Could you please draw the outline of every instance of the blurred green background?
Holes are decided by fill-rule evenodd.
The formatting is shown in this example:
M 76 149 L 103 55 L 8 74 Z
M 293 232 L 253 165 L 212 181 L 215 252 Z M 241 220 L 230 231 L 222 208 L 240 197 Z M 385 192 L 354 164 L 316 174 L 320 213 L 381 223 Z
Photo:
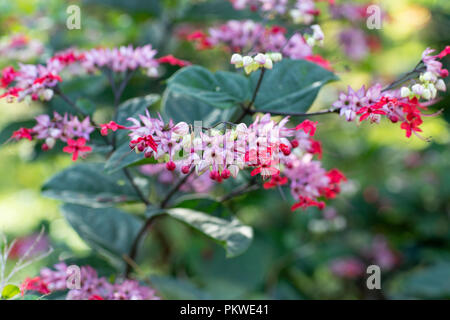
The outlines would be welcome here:
M 349 179 L 338 198 L 329 202 L 326 210 L 321 213 L 313 208 L 306 211 L 290 212 L 290 202 L 285 202 L 277 190 L 253 192 L 230 203 L 230 207 L 242 221 L 254 227 L 255 238 L 249 250 L 243 256 L 226 260 L 223 250 L 200 235 L 173 221 L 162 220 L 157 223 L 148 237 L 139 257 L 142 277 L 150 277 L 152 283 L 164 298 L 182 298 L 343 299 L 450 298 L 450 133 L 449 129 L 450 109 L 446 108 L 442 116 L 426 119 L 423 128 L 425 135 L 432 135 L 432 142 L 426 143 L 414 137 L 407 139 L 400 127 L 383 121 L 380 125 L 347 123 L 333 114 L 319 118 L 318 137 L 323 143 L 325 168 L 338 167 Z M 229 53 L 219 49 L 198 52 L 192 44 L 179 39 L 175 34 L 184 28 L 203 29 L 230 19 L 241 19 L 252 15 L 242 11 L 234 11 L 227 1 L 192 1 L 182 0 L 148 1 L 91 0 L 85 1 L 18 0 L 0 2 L 0 37 L 5 41 L 17 33 L 43 42 L 43 52 L 23 62 L 43 62 L 54 52 L 71 46 L 84 48 L 151 43 L 161 52 L 157 56 L 170 53 L 176 56 L 213 69 L 229 69 Z M 380 30 L 371 31 L 379 40 L 379 45 L 360 61 L 350 61 L 340 48 L 337 33 L 348 26 L 348 21 L 328 20 L 325 8 L 322 26 L 326 36 L 325 45 L 319 52 L 331 62 L 341 81 L 328 85 L 322 90 L 312 109 L 328 108 L 336 98 L 338 90 L 345 89 L 347 84 L 358 88 L 375 80 L 388 83 L 414 67 L 426 46 L 440 50 L 450 43 L 450 2 L 446 0 L 390 0 L 376 2 L 389 14 Z M 109 275 L 113 270 L 91 251 L 62 218 L 57 201 L 46 199 L 40 195 L 40 186 L 53 174 L 72 163 L 67 155 L 54 153 L 43 155 L 28 142 L 4 143 L 11 132 L 7 130 L 1 133 L 0 162 L 0 230 L 11 239 L 28 235 L 45 225 L 55 252 L 47 258 L 32 265 L 17 276 L 17 281 L 28 275 L 37 274 L 40 267 L 51 264 L 60 259 L 67 259 L 96 266 L 100 272 Z M 30 120 L 44 109 L 37 103 L 9 104 L 0 99 L 0 129 L 15 121 Z M 112 100 L 104 79 L 94 79 L 97 86 L 73 83 L 67 85 L 74 92 L 91 87 L 87 94 L 99 104 L 108 105 Z M 133 80 L 125 93 L 126 98 L 161 91 L 165 79 L 155 81 L 139 78 Z M 367 290 L 365 283 L 365 266 L 376 263 L 382 267 L 382 290 Z M 77 4 L 81 7 L 82 30 L 69 30 L 65 27 L 68 4 Z M 0 68 L 18 62 L 0 55 Z M 450 100 L 446 95 L 433 109 L 445 108 Z M 230 186 L 224 185 L 217 193 Z

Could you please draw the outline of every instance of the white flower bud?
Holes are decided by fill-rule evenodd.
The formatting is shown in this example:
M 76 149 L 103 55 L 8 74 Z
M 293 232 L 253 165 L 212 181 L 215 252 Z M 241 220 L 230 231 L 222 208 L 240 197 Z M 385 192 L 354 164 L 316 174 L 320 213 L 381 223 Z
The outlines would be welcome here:
M 311 47 L 313 47 L 314 46 L 316 41 L 313 37 L 309 36 L 308 36 L 306 40 L 307 44 Z
M 177 134 L 178 135 L 182 136 L 186 135 L 189 131 L 189 125 L 185 122 L 180 122 L 173 128 L 173 132 Z
M 422 94 L 423 98 L 427 100 L 431 99 L 432 95 L 431 91 L 428 89 L 423 89 L 423 93 Z
M 411 88 L 413 93 L 414 93 L 418 95 L 423 95 L 423 93 L 425 89 L 423 85 L 419 84 L 414 84 Z
M 56 142 L 57 141 L 53 138 L 50 137 L 46 138 L 45 143 L 48 147 L 50 149 L 52 149 L 54 146 Z
M 42 93 L 41 97 L 44 101 L 48 101 L 51 100 L 54 94 L 53 90 L 51 89 L 45 89 Z
M 446 91 L 446 86 L 444 81 L 442 80 L 444 79 L 439 79 L 436 84 L 435 86 L 437 90 L 442 91 Z
M 267 69 L 271 69 L 273 68 L 273 64 L 271 59 L 268 56 L 264 65 L 265 68 Z
M 430 72 L 429 71 L 425 72 L 425 73 L 421 75 L 422 77 L 420 78 L 424 81 L 433 81 L 434 78 L 435 80 L 435 76 Z
M 410 96 L 411 92 L 411 90 L 407 87 L 402 87 L 400 93 L 402 98 Z
M 240 54 L 234 53 L 236 54 L 233 54 L 231 58 L 230 63 L 233 64 L 237 65 L 238 64 L 242 64 L 243 62 L 243 58 Z
M 243 59 L 243 66 L 246 67 L 252 64 L 253 62 L 253 58 L 249 56 L 244 56 Z
M 255 56 L 254 61 L 260 64 L 261 65 L 265 65 L 267 59 L 265 58 L 267 58 L 265 54 L 259 53 Z
M 246 133 L 248 129 L 245 123 L 241 123 L 236 126 L 236 131 L 240 134 L 244 134 Z
M 272 52 L 274 53 L 270 53 L 269 56 L 273 62 L 278 62 L 282 60 L 282 54 L 278 52 Z
M 430 89 L 431 94 L 431 98 L 433 99 L 435 98 L 437 94 L 437 90 L 433 84 L 430 84 L 428 87 L 429 91 Z

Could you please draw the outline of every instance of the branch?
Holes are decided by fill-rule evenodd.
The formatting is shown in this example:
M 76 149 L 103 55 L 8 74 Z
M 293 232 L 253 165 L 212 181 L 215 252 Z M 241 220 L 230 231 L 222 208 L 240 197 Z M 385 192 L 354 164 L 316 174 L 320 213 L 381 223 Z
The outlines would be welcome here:
M 170 190 L 166 196 L 162 201 L 160 205 L 161 210 L 162 209 L 166 208 L 167 205 L 172 197 L 181 187 L 187 180 L 192 174 L 195 170 L 196 169 L 192 168 L 191 171 L 178 181 L 178 183 Z
M 129 253 L 127 257 L 128 260 L 135 261 L 137 254 L 139 244 L 145 235 L 147 231 L 154 223 L 155 219 L 159 215 L 153 215 L 146 220 L 144 224 L 139 231 L 135 239 L 134 240 Z M 166 208 L 167 205 L 172 197 L 181 187 L 187 180 L 196 169 L 192 168 L 191 171 L 178 181 L 178 182 L 168 193 L 165 198 L 161 201 L 160 208 L 162 209 Z M 133 267 L 133 265 L 126 261 L 127 264 L 125 272 L 125 276 L 128 277 Z
M 242 121 L 245 117 L 245 116 L 249 114 L 253 114 L 251 110 L 251 108 L 253 105 L 255 101 L 261 85 L 263 79 L 265 74 L 265 68 L 262 68 L 261 71 L 260 75 L 251 100 L 248 104 L 249 105 L 245 106 L 242 103 L 241 105 L 243 112 L 238 118 L 235 122 L 238 123 Z
M 123 168 L 122 170 L 126 177 L 129 181 L 131 185 L 136 192 L 141 201 L 147 206 L 148 206 L 151 204 L 146 198 L 140 189 L 136 184 L 133 179 L 128 169 L 127 168 Z
M 331 108 L 329 109 L 328 109 L 316 112 L 308 113 L 288 112 L 273 110 L 252 110 L 248 111 L 252 114 L 259 113 L 269 113 L 273 115 L 281 115 L 290 116 L 305 117 L 321 115 L 332 113 L 338 113 L 340 109 Z

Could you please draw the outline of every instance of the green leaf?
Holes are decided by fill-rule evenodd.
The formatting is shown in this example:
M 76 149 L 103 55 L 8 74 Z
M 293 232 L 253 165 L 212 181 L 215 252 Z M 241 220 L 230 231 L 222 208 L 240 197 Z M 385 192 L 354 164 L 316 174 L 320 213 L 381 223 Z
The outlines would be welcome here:
M 138 116 L 141 115 L 145 115 L 145 112 L 147 109 L 149 107 L 160 99 L 160 95 L 154 94 L 150 94 L 143 97 L 138 97 L 127 100 L 120 104 L 117 111 L 117 123 L 121 125 L 127 125 L 127 119 L 131 117 L 131 118 L 135 118 L 139 119 Z
M 250 87 L 248 79 L 242 75 L 235 73 L 219 71 L 214 74 L 205 68 L 198 66 L 191 66 L 180 70 L 173 75 L 168 81 L 168 85 L 164 93 L 162 103 L 164 114 L 174 119 L 176 122 L 181 121 L 192 123 L 197 120 L 202 121 L 208 125 L 212 124 L 213 122 L 229 120 L 236 110 L 236 106 L 240 103 L 250 99 Z
M 395 297 L 403 298 L 430 299 L 437 299 L 450 298 L 450 261 L 442 261 L 425 268 L 416 270 L 405 275 L 398 276 L 397 282 L 398 280 L 397 287 L 392 289 L 390 293 Z M 397 281 L 392 280 L 392 284 Z
M 58 173 L 48 180 L 42 188 L 43 194 L 48 197 L 70 203 L 80 204 L 92 207 L 105 207 L 118 203 L 139 200 L 138 196 L 126 178 L 123 173 L 119 172 L 114 174 L 108 175 L 103 172 L 103 164 L 89 163 L 77 164 Z
M 122 255 L 129 253 L 133 242 L 142 226 L 142 222 L 137 218 L 130 214 L 115 208 L 105 208 L 97 209 L 79 205 L 69 204 L 65 204 L 61 209 L 66 220 L 90 247 L 109 259 L 114 266 L 120 269 L 123 265 Z
M 184 223 L 206 235 L 214 240 L 225 248 L 227 257 L 234 257 L 243 253 L 249 246 L 252 240 L 253 234 L 252 228 L 243 224 L 235 218 L 228 220 L 215 217 L 195 210 L 183 208 L 173 208 L 166 211 L 169 216 Z
M 19 287 L 16 286 L 11 284 L 9 284 L 5 286 L 2 291 L 1 296 L 2 299 L 11 299 L 15 297 L 16 295 L 20 294 L 20 290 Z
M 130 149 L 128 142 L 125 142 L 116 149 L 111 155 L 106 162 L 104 168 L 106 172 L 110 174 L 115 172 L 126 167 L 148 164 L 154 164 L 158 162 L 153 158 L 145 158 L 143 153 L 137 153 L 133 150 Z
M 309 61 L 285 59 L 275 64 L 272 70 L 266 70 L 255 103 L 255 108 L 261 110 L 273 110 L 289 112 L 306 112 L 310 107 L 314 101 L 321 87 L 331 81 L 337 80 L 337 77 L 331 72 Z M 251 82 L 252 91 L 255 90 L 261 71 L 252 73 Z

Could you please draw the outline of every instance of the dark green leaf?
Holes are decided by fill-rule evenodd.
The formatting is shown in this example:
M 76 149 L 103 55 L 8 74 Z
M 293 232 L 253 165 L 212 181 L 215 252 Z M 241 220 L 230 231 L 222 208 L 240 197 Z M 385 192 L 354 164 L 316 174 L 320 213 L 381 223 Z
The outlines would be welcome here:
M 272 70 L 266 70 L 262 83 L 255 102 L 255 108 L 262 110 L 273 110 L 289 112 L 306 112 L 310 107 L 314 101 L 321 87 L 330 81 L 337 80 L 337 77 L 331 72 L 309 61 L 284 59 L 280 62 L 275 64 Z M 261 71 L 252 73 L 251 78 L 252 92 L 256 87 Z
M 142 222 L 134 216 L 115 208 L 106 208 L 96 209 L 78 205 L 66 204 L 62 207 L 63 216 L 85 242 L 92 248 L 97 251 L 102 255 L 108 258 L 113 265 L 120 268 L 123 262 L 122 256 L 129 253 L 132 244 L 142 226 Z
M 150 94 L 143 97 L 138 97 L 127 100 L 121 104 L 118 108 L 117 115 L 117 123 L 121 125 L 127 125 L 127 119 L 131 117 L 132 118 L 140 119 L 137 117 L 140 115 L 145 115 L 145 112 L 149 106 L 150 106 L 160 99 L 160 96 L 156 94 Z
M 202 121 L 207 125 L 213 122 L 228 120 L 233 114 L 237 105 L 241 102 L 249 99 L 250 95 L 250 88 L 248 79 L 239 74 L 220 71 L 215 74 L 204 68 L 199 66 L 191 66 L 180 70 L 171 77 L 168 81 L 168 86 L 164 94 L 162 103 L 164 113 L 176 121 L 185 121 L 191 123 L 197 120 Z
M 126 167 L 140 165 L 156 163 L 158 162 L 153 158 L 145 158 L 143 153 L 137 153 L 133 150 L 130 149 L 128 142 L 125 142 L 114 151 L 109 158 L 106 163 L 104 168 L 107 173 L 112 173 Z
M 103 164 L 85 163 L 87 164 L 77 164 L 62 171 L 55 175 L 46 182 L 42 188 L 43 194 L 48 197 L 71 203 L 86 205 L 92 207 L 101 207 L 110 206 L 116 203 L 138 200 L 139 198 L 136 193 L 123 174 L 119 172 L 114 174 L 108 175 L 103 172 Z
M 167 214 L 173 218 L 178 220 L 190 226 L 211 238 L 224 247 L 228 257 L 234 257 L 244 252 L 250 245 L 253 235 L 253 230 L 248 226 L 243 225 L 237 219 L 227 220 L 215 217 L 195 210 L 183 208 L 173 208 L 167 210 Z

